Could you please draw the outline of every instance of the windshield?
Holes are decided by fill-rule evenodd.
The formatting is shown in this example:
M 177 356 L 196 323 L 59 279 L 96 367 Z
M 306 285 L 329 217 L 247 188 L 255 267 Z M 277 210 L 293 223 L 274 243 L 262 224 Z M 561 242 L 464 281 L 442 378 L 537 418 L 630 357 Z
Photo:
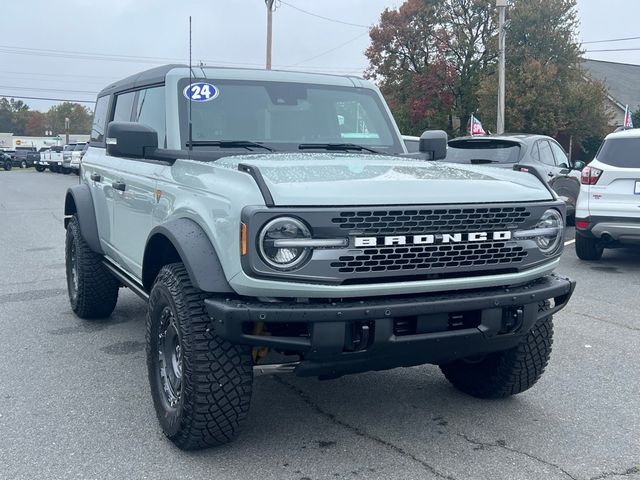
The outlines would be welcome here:
M 504 141 L 471 140 L 453 141 L 449 142 L 445 162 L 462 163 L 468 164 L 475 163 L 501 163 L 499 164 L 517 163 L 520 155 L 520 146 L 516 143 Z
M 620 138 L 616 139 L 610 139 L 605 141 L 597 155 L 597 159 L 605 164 L 621 168 L 636 168 L 640 167 L 640 138 Z
M 193 142 L 236 141 L 240 140 L 262 143 L 278 151 L 297 151 L 301 144 L 357 144 L 385 153 L 403 153 L 402 148 L 394 131 L 392 124 L 375 91 L 369 89 L 279 82 L 217 81 L 209 80 L 217 92 L 214 99 L 204 102 L 191 102 Z M 180 84 L 181 118 L 183 146 L 188 144 L 188 112 L 189 102 L 183 92 L 190 82 L 186 79 Z

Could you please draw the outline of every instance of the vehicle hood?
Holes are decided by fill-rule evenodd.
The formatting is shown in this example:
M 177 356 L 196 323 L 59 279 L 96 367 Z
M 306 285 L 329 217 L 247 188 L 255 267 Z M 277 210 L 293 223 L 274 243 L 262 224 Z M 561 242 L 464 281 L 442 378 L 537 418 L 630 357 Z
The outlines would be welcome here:
M 251 165 L 258 168 L 277 206 L 321 206 L 390 205 L 413 204 L 488 203 L 552 200 L 552 196 L 545 186 L 532 174 L 488 167 L 436 162 L 382 155 L 331 153 L 278 153 L 261 155 L 249 155 L 226 157 L 216 162 L 216 166 L 236 170 L 239 164 Z

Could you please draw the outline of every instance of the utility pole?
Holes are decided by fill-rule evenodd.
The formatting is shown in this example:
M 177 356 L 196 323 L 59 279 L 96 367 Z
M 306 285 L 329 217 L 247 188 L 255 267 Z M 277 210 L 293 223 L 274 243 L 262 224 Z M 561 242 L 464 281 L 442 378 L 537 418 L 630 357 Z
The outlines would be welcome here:
M 505 29 L 506 13 L 508 5 L 508 0 L 496 0 L 496 5 L 499 12 L 499 84 L 496 133 L 500 135 L 504 133 L 505 125 L 505 95 L 506 91 L 505 68 L 506 33 Z
M 267 35 L 266 58 L 266 69 L 271 71 L 272 63 L 272 31 L 273 13 L 275 0 L 264 0 L 267 7 Z
M 66 139 L 66 144 L 69 144 L 69 137 L 70 119 L 67 117 L 65 117 L 65 122 L 64 120 Z

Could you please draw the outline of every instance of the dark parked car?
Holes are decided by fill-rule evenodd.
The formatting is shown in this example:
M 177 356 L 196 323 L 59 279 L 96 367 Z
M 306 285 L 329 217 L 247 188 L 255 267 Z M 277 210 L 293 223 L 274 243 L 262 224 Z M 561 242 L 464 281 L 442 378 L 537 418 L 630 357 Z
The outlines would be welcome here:
M 550 186 L 567 204 L 567 217 L 571 222 L 575 215 L 576 200 L 580 191 L 580 172 L 585 165 L 582 161 L 571 162 L 564 150 L 557 141 L 548 136 L 528 134 L 507 134 L 499 136 L 495 135 L 485 136 L 463 137 L 450 140 L 448 146 L 446 162 L 493 166 L 507 168 L 512 168 L 517 165 L 534 167 L 548 182 Z
M 18 166 L 22 168 L 32 167 L 32 166 L 36 165 L 39 160 L 39 153 L 35 147 L 15 147 L 15 159 L 14 166 Z
M 10 154 L 0 151 L 0 168 L 4 169 L 6 171 L 11 170 L 13 165 L 12 158 Z

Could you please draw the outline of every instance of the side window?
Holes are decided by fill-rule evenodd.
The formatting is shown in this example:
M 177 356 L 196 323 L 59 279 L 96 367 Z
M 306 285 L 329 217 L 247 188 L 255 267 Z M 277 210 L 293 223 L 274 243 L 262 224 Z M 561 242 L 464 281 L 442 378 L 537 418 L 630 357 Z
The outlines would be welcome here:
M 109 102 L 110 96 L 109 95 L 98 98 L 95 106 L 93 123 L 90 138 L 91 142 L 102 143 L 104 142 L 104 137 L 107 121 Z
M 532 158 L 537 161 L 540 161 L 540 157 L 539 153 L 538 142 L 535 142 L 532 148 L 531 155 Z
M 165 100 L 165 87 L 155 87 L 139 91 L 137 105 L 134 114 L 134 121 L 140 123 L 147 125 L 155 129 L 158 133 L 158 144 L 160 148 L 166 147 L 166 123 Z
M 117 95 L 115 98 L 116 105 L 113 117 L 113 121 L 126 122 L 131 121 L 134 99 L 135 101 L 135 92 L 130 92 L 125 94 Z
M 561 146 L 554 142 L 550 142 L 551 146 L 557 165 L 564 168 L 569 168 L 569 162 L 568 158 L 566 154 Z
M 545 164 L 551 166 L 555 166 L 555 162 L 551 147 L 547 140 L 543 140 L 538 142 L 539 149 L 540 161 Z

